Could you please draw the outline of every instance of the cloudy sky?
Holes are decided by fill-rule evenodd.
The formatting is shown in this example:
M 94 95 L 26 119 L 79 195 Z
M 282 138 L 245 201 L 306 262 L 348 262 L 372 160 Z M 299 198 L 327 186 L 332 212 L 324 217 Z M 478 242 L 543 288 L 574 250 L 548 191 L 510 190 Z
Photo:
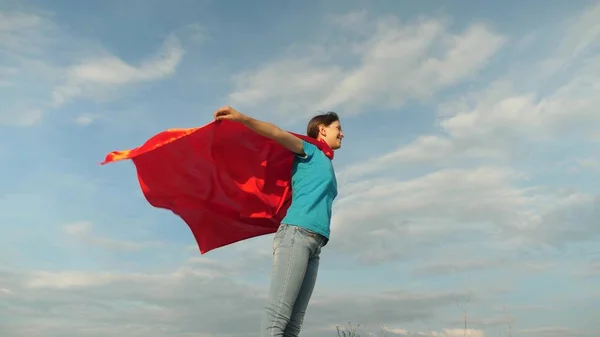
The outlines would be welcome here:
M 99 166 L 107 152 L 134 147 L 166 128 L 202 126 L 218 106 L 230 104 L 250 115 L 272 121 L 291 131 L 303 132 L 308 118 L 319 111 L 335 110 L 342 116 L 346 142 L 334 160 L 341 189 L 335 207 L 331 241 L 322 254 L 320 276 L 305 323 L 304 336 L 336 336 L 335 326 L 360 325 L 361 335 L 462 337 L 465 312 L 470 336 L 595 337 L 600 329 L 600 247 L 600 110 L 600 31 L 600 3 L 589 1 L 373 1 L 202 1 L 110 0 L 98 2 L 0 0 L 0 289 L 0 335 L 8 337 L 113 337 L 256 336 L 269 282 L 272 234 L 200 255 L 187 226 L 170 212 L 150 207 L 141 194 L 131 162 Z

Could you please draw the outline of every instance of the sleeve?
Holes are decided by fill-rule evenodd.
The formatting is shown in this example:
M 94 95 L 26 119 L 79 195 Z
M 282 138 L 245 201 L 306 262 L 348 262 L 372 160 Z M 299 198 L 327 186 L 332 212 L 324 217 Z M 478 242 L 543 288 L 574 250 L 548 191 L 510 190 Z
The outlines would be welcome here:
M 302 139 L 303 149 L 305 156 L 300 156 L 301 158 L 306 159 L 310 159 L 318 149 L 316 146 Z

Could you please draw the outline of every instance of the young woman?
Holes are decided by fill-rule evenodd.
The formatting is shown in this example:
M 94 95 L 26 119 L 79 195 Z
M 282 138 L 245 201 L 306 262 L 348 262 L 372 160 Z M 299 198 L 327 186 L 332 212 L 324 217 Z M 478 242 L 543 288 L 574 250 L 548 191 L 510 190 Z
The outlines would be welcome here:
M 261 328 L 261 337 L 287 337 L 298 336 L 316 280 L 321 249 L 329 240 L 332 204 L 337 194 L 337 184 L 334 170 L 330 158 L 318 147 L 289 133 L 270 123 L 257 120 L 245 115 L 230 107 L 225 107 L 217 110 L 214 115 L 216 120 L 226 119 L 238 122 L 258 133 L 275 141 L 295 153 L 291 179 L 292 193 L 292 202 L 273 239 L 273 252 L 274 258 L 268 303 L 265 310 Z M 334 151 L 341 147 L 343 135 L 339 119 L 336 113 L 331 112 L 311 118 L 307 127 L 307 135 Z

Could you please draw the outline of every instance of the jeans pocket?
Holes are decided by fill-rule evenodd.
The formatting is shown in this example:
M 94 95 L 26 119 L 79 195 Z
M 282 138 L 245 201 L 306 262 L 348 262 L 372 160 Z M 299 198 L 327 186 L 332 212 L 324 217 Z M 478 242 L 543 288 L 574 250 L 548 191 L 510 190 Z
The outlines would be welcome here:
M 314 232 L 304 228 L 296 226 L 295 228 L 297 232 L 298 232 L 308 238 L 316 239 L 318 236 L 318 234 Z
M 277 230 L 273 239 L 273 254 L 275 254 L 275 251 L 278 249 L 282 242 L 285 234 L 285 230 L 287 229 L 287 225 L 283 224 L 282 223 Z
M 288 226 L 285 224 L 280 224 L 277 230 L 275 235 L 280 235 L 278 234 L 285 230 L 285 228 Z

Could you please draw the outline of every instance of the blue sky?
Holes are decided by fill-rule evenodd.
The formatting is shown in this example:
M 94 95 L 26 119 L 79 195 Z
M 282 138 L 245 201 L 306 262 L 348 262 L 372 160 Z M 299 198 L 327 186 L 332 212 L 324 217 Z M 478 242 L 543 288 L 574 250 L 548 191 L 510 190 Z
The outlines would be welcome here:
M 0 1 L 0 161 L 4 178 L 0 182 L 0 323 L 1 336 L 165 336 L 255 336 L 268 285 L 272 236 L 260 237 L 200 255 L 186 224 L 168 212 L 150 207 L 141 194 L 131 162 L 99 166 L 107 152 L 136 147 L 157 132 L 174 127 L 196 127 L 209 122 L 215 109 L 228 103 L 250 115 L 272 121 L 291 131 L 303 132 L 308 118 L 319 111 L 334 110 L 341 115 L 346 138 L 335 160 L 340 190 L 335 206 L 331 242 L 323 252 L 319 279 L 305 324 L 305 336 L 335 335 L 335 325 L 361 324 L 361 335 L 416 336 L 463 336 L 463 309 L 467 310 L 469 337 L 512 336 L 597 336 L 600 327 L 594 314 L 600 306 L 600 251 L 596 244 L 599 238 L 600 106 L 600 3 L 592 1 L 414 2 L 307 1 L 303 3 L 220 1 L 97 1 Z

